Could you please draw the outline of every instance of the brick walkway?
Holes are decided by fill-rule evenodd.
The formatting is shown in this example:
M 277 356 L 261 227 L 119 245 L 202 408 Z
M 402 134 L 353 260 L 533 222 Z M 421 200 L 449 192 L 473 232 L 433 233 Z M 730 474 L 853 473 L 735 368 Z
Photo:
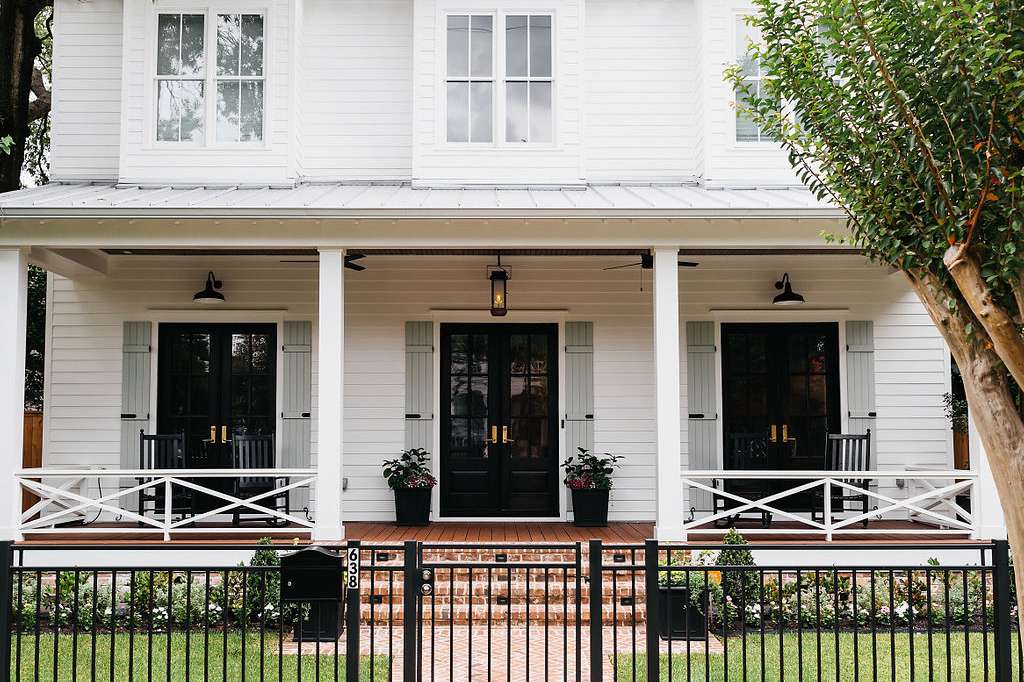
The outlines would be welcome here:
M 428 682 L 467 682 L 471 680 L 489 680 L 493 682 L 577 680 L 575 628 L 569 627 L 567 642 L 561 627 L 549 627 L 546 640 L 544 627 L 493 627 L 489 639 L 486 627 L 457 625 L 452 627 L 423 628 L 422 680 Z M 618 655 L 619 665 L 628 669 L 634 651 L 632 629 L 621 627 L 617 629 L 617 643 L 611 627 L 604 627 L 603 634 L 605 659 L 603 679 L 614 680 L 614 657 Z M 402 630 L 396 626 L 390 638 L 388 627 L 378 627 L 374 629 L 373 654 L 387 658 L 390 651 L 393 679 L 400 679 L 403 667 Z M 588 681 L 590 672 L 589 629 L 581 630 L 581 662 L 579 679 Z M 360 654 L 370 656 L 371 629 L 363 626 L 360 633 Z M 335 644 L 328 642 L 319 644 L 323 665 L 330 666 Z M 646 634 L 644 624 L 636 629 L 636 653 L 643 653 Z M 690 642 L 690 654 L 704 654 L 704 641 Z M 722 646 L 718 639 L 711 637 L 709 649 L 712 654 L 721 654 Z M 687 652 L 686 642 L 674 641 L 672 645 L 673 655 Z M 316 654 L 316 644 L 303 642 L 303 655 Z M 285 642 L 285 654 L 296 654 L 298 647 L 297 642 Z M 346 653 L 344 634 L 338 644 L 339 655 Z M 661 641 L 661 653 L 668 653 L 668 642 Z

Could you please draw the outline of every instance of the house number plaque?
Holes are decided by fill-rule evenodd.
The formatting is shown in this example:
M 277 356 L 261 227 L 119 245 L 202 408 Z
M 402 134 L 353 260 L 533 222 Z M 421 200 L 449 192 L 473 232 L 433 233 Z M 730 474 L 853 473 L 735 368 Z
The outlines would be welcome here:
M 359 566 L 359 550 L 356 546 L 348 549 L 347 566 L 347 587 L 351 590 L 358 590 L 360 585 Z

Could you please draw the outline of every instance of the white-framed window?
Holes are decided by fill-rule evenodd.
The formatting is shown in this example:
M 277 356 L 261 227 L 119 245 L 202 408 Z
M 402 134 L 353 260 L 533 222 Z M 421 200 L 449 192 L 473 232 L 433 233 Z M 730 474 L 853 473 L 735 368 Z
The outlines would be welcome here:
M 161 12 L 157 13 L 155 139 L 159 143 L 218 144 L 250 144 L 263 142 L 265 125 L 265 18 L 261 12 Z
M 451 14 L 447 16 L 446 37 L 446 136 L 449 143 L 493 143 L 494 110 L 494 16 L 489 14 Z
M 510 14 L 505 17 L 505 141 L 511 143 L 551 143 L 553 136 L 553 74 L 552 19 L 551 15 Z
M 163 13 L 158 16 L 157 29 L 156 90 L 156 137 L 157 141 L 200 143 L 204 142 L 205 93 L 205 14 Z
M 759 60 L 751 56 L 750 47 L 759 43 L 762 37 L 758 28 L 748 25 L 745 15 L 737 15 L 735 21 L 735 57 L 743 75 L 743 84 L 759 97 L 763 95 L 762 85 L 767 77 L 762 70 Z M 752 120 L 750 116 L 742 110 L 746 100 L 741 91 L 735 92 L 736 100 L 735 140 L 739 143 L 749 143 L 772 142 L 773 138 Z

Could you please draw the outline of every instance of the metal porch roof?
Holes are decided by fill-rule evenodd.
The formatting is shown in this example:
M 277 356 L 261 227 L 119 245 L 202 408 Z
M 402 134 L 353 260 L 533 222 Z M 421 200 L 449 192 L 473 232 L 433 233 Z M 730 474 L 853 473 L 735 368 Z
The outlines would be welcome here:
M 0 195 L 0 216 L 9 218 L 168 217 L 185 218 L 219 217 L 228 218 L 344 218 L 605 217 L 726 218 L 752 217 L 773 218 L 843 218 L 842 212 L 832 205 L 819 201 L 805 188 L 714 188 L 695 183 L 655 184 L 596 184 L 562 187 L 418 187 L 408 183 L 308 183 L 286 188 L 265 187 L 149 186 L 88 183 L 53 183 Z

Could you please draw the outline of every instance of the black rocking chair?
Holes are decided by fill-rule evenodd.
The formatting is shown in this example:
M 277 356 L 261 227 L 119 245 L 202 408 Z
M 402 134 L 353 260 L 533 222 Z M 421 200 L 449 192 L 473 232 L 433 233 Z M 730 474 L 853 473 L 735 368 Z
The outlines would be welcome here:
M 870 471 L 871 432 L 869 428 L 865 434 L 828 434 L 826 440 L 825 469 L 830 472 L 838 472 L 849 473 Z M 846 488 L 833 487 L 831 507 L 833 512 L 855 511 L 866 515 L 869 511 L 869 497 L 866 492 L 862 493 Z M 866 478 L 839 476 L 832 477 L 851 487 L 867 491 L 870 481 Z M 812 520 L 824 519 L 824 509 L 822 504 L 822 511 L 812 512 Z M 824 489 L 816 492 L 819 503 L 824 497 Z M 863 528 L 868 528 L 869 519 L 865 517 L 861 522 Z
M 724 457 L 724 468 L 728 470 L 768 470 L 767 455 L 768 435 L 763 432 L 739 432 L 729 434 L 729 447 Z M 722 490 L 755 501 L 767 496 L 771 493 L 771 481 L 754 479 L 721 480 Z M 744 514 L 755 514 L 760 516 L 761 525 L 766 528 L 770 526 L 773 515 L 766 511 L 754 509 L 714 521 L 718 528 L 731 527 Z M 713 496 L 713 516 L 741 505 L 739 502 L 718 494 Z M 714 480 L 712 485 L 717 489 L 720 481 Z
M 186 469 L 188 464 L 183 433 L 146 435 L 144 431 L 140 429 L 140 469 L 151 470 Z M 138 494 L 138 515 L 143 516 L 150 511 L 155 515 L 165 513 L 166 485 L 158 484 L 140 490 Z M 193 515 L 193 491 L 189 488 L 171 485 L 171 515 L 182 517 Z M 157 477 L 137 477 L 138 485 L 154 482 Z M 139 521 L 139 526 L 145 525 Z
M 231 441 L 232 457 L 232 467 L 236 469 L 274 469 L 276 456 L 274 435 L 235 435 Z M 287 477 L 260 476 L 243 476 L 234 479 L 234 497 L 245 499 L 273 491 L 289 482 Z M 289 507 L 289 490 L 262 498 L 256 504 L 278 512 L 287 514 Z M 266 523 L 272 526 L 284 526 L 288 521 L 269 515 L 261 515 L 254 510 L 247 508 L 236 508 L 233 513 L 233 525 L 238 526 L 243 515 L 263 516 Z

